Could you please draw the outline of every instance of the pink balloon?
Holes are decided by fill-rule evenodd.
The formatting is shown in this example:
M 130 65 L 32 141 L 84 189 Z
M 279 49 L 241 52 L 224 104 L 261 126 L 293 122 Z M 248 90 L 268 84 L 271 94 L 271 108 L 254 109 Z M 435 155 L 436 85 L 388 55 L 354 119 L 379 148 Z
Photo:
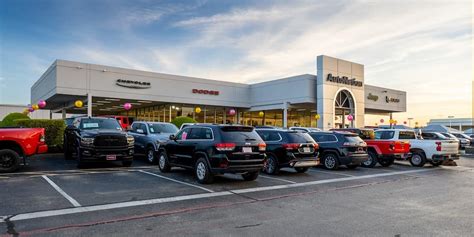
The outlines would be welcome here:
M 236 113 L 235 109 L 230 109 L 228 112 L 228 114 L 232 116 L 236 114 Z
M 384 123 L 384 119 L 380 119 L 380 123 Z
M 125 103 L 123 106 L 125 110 L 130 110 L 132 108 L 132 104 L 128 103 Z
M 348 115 L 347 118 L 349 121 L 353 121 L 354 119 L 353 115 Z
M 46 105 L 46 101 L 42 100 L 41 99 L 38 103 L 39 108 L 44 108 Z

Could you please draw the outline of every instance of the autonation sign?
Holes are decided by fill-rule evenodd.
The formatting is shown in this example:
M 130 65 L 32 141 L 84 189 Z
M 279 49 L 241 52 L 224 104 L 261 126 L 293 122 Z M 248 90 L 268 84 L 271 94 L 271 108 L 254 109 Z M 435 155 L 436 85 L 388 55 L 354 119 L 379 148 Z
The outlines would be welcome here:
M 330 72 L 327 77 L 327 81 L 334 82 L 340 84 L 344 84 L 353 86 L 362 87 L 363 85 L 364 84 L 360 81 L 358 81 L 354 78 L 350 79 L 348 77 L 344 76 L 341 77 L 337 76 L 333 76 Z

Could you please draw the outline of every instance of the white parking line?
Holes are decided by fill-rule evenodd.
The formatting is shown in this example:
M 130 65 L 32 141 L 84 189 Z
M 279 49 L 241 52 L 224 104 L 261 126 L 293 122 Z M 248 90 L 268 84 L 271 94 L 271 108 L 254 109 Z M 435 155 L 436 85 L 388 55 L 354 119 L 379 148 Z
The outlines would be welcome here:
M 327 171 L 323 171 L 321 170 L 309 169 L 313 172 L 321 173 L 330 174 L 339 175 L 349 177 L 356 177 L 358 176 L 342 173 L 338 173 L 341 171 L 332 171 L 334 172 Z
M 186 200 L 191 200 L 216 197 L 221 196 L 230 196 L 230 195 L 246 193 L 259 192 L 271 190 L 275 190 L 315 185 L 347 181 L 389 176 L 438 170 L 439 169 L 426 169 L 422 170 L 415 170 L 395 172 L 358 176 L 323 180 L 292 184 L 281 185 L 234 190 L 200 194 L 188 195 L 174 197 L 151 199 L 147 200 L 123 202 L 119 203 L 81 207 L 71 208 L 55 210 L 34 212 L 30 213 L 18 214 L 8 220 L 13 221 L 26 220 L 38 218 L 58 216 L 72 214 L 91 212 L 96 211 L 139 206 L 174 202 Z M 5 222 L 5 219 L 9 216 L 0 216 L 0 223 Z
M 45 175 L 40 176 L 47 181 L 51 186 L 65 198 L 75 207 L 81 207 L 81 206 L 75 199 L 70 196 L 57 185 L 50 179 Z
M 139 170 L 139 172 L 150 175 L 158 177 L 172 181 L 178 183 L 186 185 L 193 187 L 198 188 L 205 191 L 212 193 L 215 191 L 196 185 L 185 182 L 170 178 L 153 173 L 141 170 Z
M 291 181 L 289 180 L 283 179 L 272 177 L 267 176 L 263 175 L 259 175 L 259 177 L 270 179 L 276 180 L 289 183 L 295 184 L 296 182 Z

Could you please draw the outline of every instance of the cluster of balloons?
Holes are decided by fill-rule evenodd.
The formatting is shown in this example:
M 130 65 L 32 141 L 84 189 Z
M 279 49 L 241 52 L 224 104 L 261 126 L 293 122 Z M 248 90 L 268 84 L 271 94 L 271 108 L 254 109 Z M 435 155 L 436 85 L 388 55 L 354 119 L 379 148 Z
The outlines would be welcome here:
M 37 104 L 28 105 L 28 106 L 23 112 L 23 114 L 28 115 L 26 114 L 31 113 L 37 110 L 45 108 L 47 103 L 43 100 L 39 100 Z

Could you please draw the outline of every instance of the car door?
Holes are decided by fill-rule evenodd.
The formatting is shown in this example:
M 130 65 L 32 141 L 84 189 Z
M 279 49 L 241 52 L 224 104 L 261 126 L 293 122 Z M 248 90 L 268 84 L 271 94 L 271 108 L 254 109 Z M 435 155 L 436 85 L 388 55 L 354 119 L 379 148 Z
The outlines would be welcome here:
M 144 141 L 146 138 L 147 128 L 145 124 L 141 123 L 134 123 L 132 127 L 132 131 L 131 134 L 134 138 L 135 140 L 134 144 L 135 152 L 139 154 L 144 154 L 145 152 L 144 145 L 145 147 Z
M 199 143 L 205 142 L 205 138 L 204 138 L 206 130 L 206 128 L 198 127 L 194 127 L 192 128 L 191 128 L 188 135 L 183 140 L 183 136 L 179 142 L 178 140 L 181 151 L 181 155 L 178 158 L 181 165 L 188 167 L 194 167 L 195 162 L 193 158 L 196 150 L 196 147 L 199 146 Z
M 191 131 L 191 128 L 187 127 L 179 131 L 176 135 L 174 140 L 171 140 L 167 143 L 166 148 L 170 161 L 172 164 L 179 165 L 183 166 L 186 162 L 183 159 L 190 155 L 186 155 L 186 153 L 183 148 L 187 144 L 186 141 Z

